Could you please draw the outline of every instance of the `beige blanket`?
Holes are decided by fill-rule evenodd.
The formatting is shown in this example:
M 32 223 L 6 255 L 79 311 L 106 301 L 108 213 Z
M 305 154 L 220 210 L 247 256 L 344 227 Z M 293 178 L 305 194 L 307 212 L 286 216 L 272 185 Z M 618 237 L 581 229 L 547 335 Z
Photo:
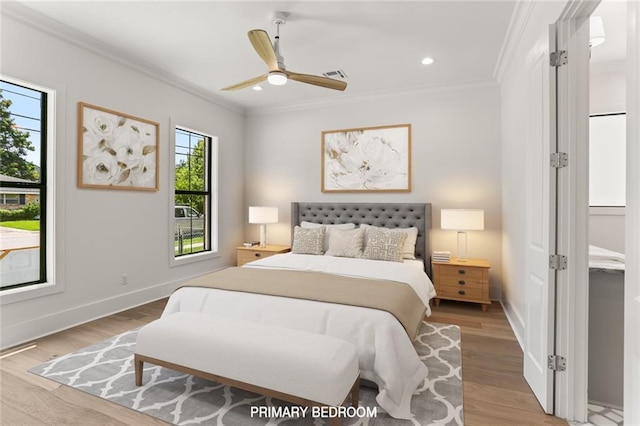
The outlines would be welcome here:
M 233 267 L 202 276 L 184 283 L 181 287 L 203 287 L 287 297 L 365 307 L 387 311 L 395 316 L 404 327 L 409 337 L 413 340 L 424 317 L 426 308 L 411 286 L 401 282 L 348 277 L 320 272 Z

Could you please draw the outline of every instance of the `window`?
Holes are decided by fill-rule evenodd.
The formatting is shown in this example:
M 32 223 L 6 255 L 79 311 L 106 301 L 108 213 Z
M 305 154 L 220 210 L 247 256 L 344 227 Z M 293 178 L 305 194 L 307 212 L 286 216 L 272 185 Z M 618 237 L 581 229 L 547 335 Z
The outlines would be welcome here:
M 217 138 L 197 132 L 182 128 L 176 128 L 175 133 L 174 214 L 174 229 L 172 230 L 174 243 L 174 257 L 178 258 L 191 255 L 217 251 L 217 201 L 214 175 L 214 161 L 217 161 Z
M 621 113 L 594 115 L 590 116 L 589 143 L 589 202 L 591 207 L 625 207 L 626 201 L 626 113 Z
M 47 242 L 48 217 L 47 213 L 48 181 L 47 165 L 48 105 L 48 92 L 29 85 L 2 78 L 0 82 L 0 112 L 1 116 L 0 131 L 0 220 L 5 235 L 0 240 L 0 291 L 47 282 L 47 266 L 52 263 L 48 257 L 52 252 L 48 253 Z

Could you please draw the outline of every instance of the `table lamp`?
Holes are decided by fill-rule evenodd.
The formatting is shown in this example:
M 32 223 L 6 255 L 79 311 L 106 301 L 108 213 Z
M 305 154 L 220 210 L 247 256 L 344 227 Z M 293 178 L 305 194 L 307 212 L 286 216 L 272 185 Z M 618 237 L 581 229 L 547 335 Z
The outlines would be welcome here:
M 467 235 L 465 231 L 476 230 L 484 230 L 484 209 L 441 209 L 441 229 L 448 230 L 457 230 L 457 257 L 459 261 L 467 261 Z
M 249 207 L 249 223 L 254 224 L 260 224 L 260 247 L 266 247 L 266 224 L 277 223 L 278 221 L 278 209 L 275 207 L 261 207 Z

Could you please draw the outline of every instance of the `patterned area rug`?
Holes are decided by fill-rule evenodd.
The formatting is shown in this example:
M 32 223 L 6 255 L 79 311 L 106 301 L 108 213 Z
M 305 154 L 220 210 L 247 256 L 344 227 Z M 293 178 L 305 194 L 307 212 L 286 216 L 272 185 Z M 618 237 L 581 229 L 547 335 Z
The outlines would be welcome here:
M 283 425 L 288 426 L 324 424 L 324 419 L 308 417 L 269 417 L 252 414 L 251 407 L 262 406 L 281 407 L 284 414 L 291 406 L 276 400 L 215 383 L 189 375 L 145 363 L 143 387 L 134 386 L 133 352 L 138 330 L 132 330 L 89 347 L 51 360 L 29 371 L 35 374 L 177 425 L 209 425 L 242 426 Z M 428 377 L 413 397 L 412 404 L 413 419 L 409 421 L 393 419 L 378 406 L 375 400 L 376 390 L 361 386 L 359 406 L 369 408 L 369 414 L 376 412 L 374 416 L 357 417 L 368 410 L 363 409 L 349 417 L 349 413 L 341 419 L 343 425 L 361 426 L 414 425 L 463 425 L 460 332 L 456 325 L 423 322 L 414 345 L 419 355 L 429 370 Z

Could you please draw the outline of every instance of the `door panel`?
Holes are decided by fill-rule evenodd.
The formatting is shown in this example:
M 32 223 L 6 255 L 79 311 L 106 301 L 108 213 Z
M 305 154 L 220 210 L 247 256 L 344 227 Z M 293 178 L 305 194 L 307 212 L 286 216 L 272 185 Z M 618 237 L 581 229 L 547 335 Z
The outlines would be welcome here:
M 555 71 L 549 64 L 550 45 L 555 51 L 555 26 L 547 33 L 541 34 L 539 41 L 529 55 L 529 68 L 528 82 L 529 86 L 526 167 L 527 241 L 526 300 L 526 322 L 524 364 L 524 376 L 546 413 L 553 414 L 553 371 L 547 368 L 547 356 L 553 353 L 555 315 L 554 311 L 555 301 L 554 293 L 555 285 L 555 276 L 549 268 L 549 255 L 555 253 L 555 230 L 556 212 L 555 208 L 556 186 L 555 170 L 550 165 L 550 154 L 556 150 L 555 119 Z

